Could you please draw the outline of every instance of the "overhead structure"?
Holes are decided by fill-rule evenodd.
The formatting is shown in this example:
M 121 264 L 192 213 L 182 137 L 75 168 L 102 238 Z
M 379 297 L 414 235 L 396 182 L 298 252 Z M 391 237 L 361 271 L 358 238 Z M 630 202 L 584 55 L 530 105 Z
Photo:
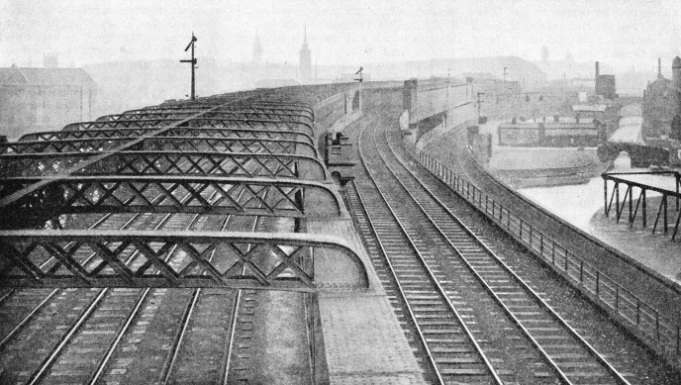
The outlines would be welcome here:
M 0 144 L 0 286 L 63 287 L 75 286 L 178 287 L 245 287 L 307 291 L 315 291 L 314 260 L 317 255 L 345 258 L 357 267 L 357 287 L 367 287 L 366 271 L 355 253 L 341 239 L 304 233 L 308 218 L 340 217 L 342 204 L 317 150 L 313 105 L 349 87 L 328 85 L 239 92 L 188 101 L 169 101 L 161 105 L 104 116 L 92 121 L 69 124 L 60 131 L 28 133 L 15 142 Z

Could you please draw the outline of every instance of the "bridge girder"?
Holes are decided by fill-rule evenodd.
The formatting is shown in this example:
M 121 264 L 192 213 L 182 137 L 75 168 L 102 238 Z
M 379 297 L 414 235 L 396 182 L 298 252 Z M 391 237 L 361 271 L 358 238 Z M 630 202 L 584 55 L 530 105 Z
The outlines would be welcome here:
M 44 185 L 4 208 L 0 216 L 0 222 L 4 228 L 16 228 L 25 223 L 43 224 L 62 214 L 123 213 L 185 213 L 211 215 L 234 215 L 306 218 L 341 216 L 341 199 L 327 184 L 293 179 L 279 179 L 202 176 L 161 176 L 119 176 L 91 177 L 73 176 L 66 178 L 54 178 L 53 182 Z M 0 181 L 0 199 L 33 184 L 51 178 L 6 178 Z M 312 217 L 307 212 L 304 198 L 310 194 L 315 196 L 316 209 Z
M 340 238 L 315 234 L 297 234 L 238 232 L 168 232 L 160 233 L 151 231 L 23 230 L 19 231 L 0 231 L 0 286 L 11 287 L 213 287 L 271 289 L 311 292 L 317 291 L 314 275 L 314 260 L 321 254 L 325 258 L 339 255 L 348 260 L 356 268 L 356 289 L 368 288 L 367 272 L 357 253 Z M 141 263 L 130 263 L 133 258 L 139 258 Z
M 61 131 L 25 135 L 16 143 L 0 146 L 0 219 L 4 225 L 19 215 L 28 220 L 21 230 L 0 230 L 0 286 L 58 287 L 220 287 L 275 289 L 313 292 L 317 290 L 314 278 L 314 257 L 320 253 L 348 258 L 357 268 L 357 287 L 368 287 L 366 270 L 355 252 L 338 240 L 315 234 L 238 232 L 172 231 L 159 228 L 155 231 L 125 230 L 75 230 L 68 227 L 83 228 L 94 220 L 108 226 L 131 217 L 130 213 L 192 214 L 192 223 L 229 222 L 232 215 L 237 226 L 248 216 L 286 218 L 284 228 L 305 229 L 304 219 L 341 215 L 341 199 L 326 181 L 328 176 L 315 147 L 314 110 L 309 103 L 314 99 L 305 91 L 296 98 L 268 91 L 238 93 L 200 99 L 196 102 L 174 102 L 69 125 Z M 128 263 L 138 257 L 142 263 Z M 60 230 L 31 230 L 51 228 Z M 13 177 L 33 174 L 38 176 Z
M 234 138 L 217 138 L 190 136 L 155 136 L 147 139 L 131 150 L 168 151 L 209 151 L 218 152 L 222 151 L 254 153 L 263 152 L 271 154 L 280 153 L 296 154 L 318 157 L 318 150 L 307 141 L 293 139 L 247 138 L 240 137 Z M 71 139 L 46 141 L 16 142 L 0 143 L 0 156 L 12 154 L 48 153 L 77 152 L 84 152 L 93 153 L 111 150 L 128 142 L 134 138 L 113 138 Z
M 283 108 L 279 106 L 237 105 L 232 105 L 217 109 L 215 113 L 221 113 L 236 114 L 240 113 L 259 114 L 266 116 L 281 116 L 287 119 L 294 117 L 305 118 L 313 122 L 314 119 L 314 112 L 308 109 L 290 108 Z M 115 120 L 128 120 L 130 116 L 134 116 L 134 120 L 138 115 L 161 114 L 176 114 L 183 115 L 195 113 L 198 109 L 192 108 L 180 107 L 172 108 L 142 109 L 126 111 L 120 114 L 108 115 L 99 118 L 109 117 Z M 111 120 L 109 119 L 101 119 L 104 120 Z
M 220 138 L 267 139 L 284 139 L 302 141 L 314 146 L 314 138 L 308 134 L 290 131 L 277 131 L 273 130 L 201 128 L 178 127 L 164 133 L 164 135 L 153 136 L 161 138 L 180 136 L 203 138 Z M 134 129 L 107 129 L 87 130 L 65 131 L 52 131 L 38 132 L 24 135 L 17 143 L 30 142 L 72 140 L 104 139 L 127 138 L 133 139 L 148 134 L 148 129 L 132 128 Z
M 202 151 L 198 152 L 172 151 L 121 151 L 117 152 L 88 153 L 82 152 L 46 153 L 0 155 L 0 173 L 12 177 L 62 174 L 68 170 L 70 175 L 107 175 L 196 174 L 202 175 L 217 174 L 238 176 L 279 178 L 283 177 L 298 178 L 302 177 L 312 180 L 327 180 L 326 170 L 320 160 L 315 157 L 282 153 L 266 153 L 216 152 Z M 104 158 L 94 161 L 88 161 L 98 156 Z
M 204 112 L 204 118 L 211 118 L 231 120 L 267 120 L 296 123 L 313 124 L 312 118 L 306 115 L 292 114 L 285 114 L 274 112 L 265 112 L 267 111 L 258 112 L 226 111 L 214 110 L 209 112 Z M 108 115 L 97 118 L 95 122 L 99 122 L 140 121 L 169 120 L 168 119 L 178 120 L 195 114 L 195 111 L 185 112 L 173 112 L 159 111 L 157 112 L 143 112 L 131 114 Z
M 154 129 L 165 128 L 174 124 L 174 127 L 201 128 L 213 128 L 228 129 L 233 128 L 244 130 L 249 129 L 279 131 L 290 131 L 308 134 L 314 136 L 313 125 L 305 122 L 290 122 L 277 120 L 257 119 L 200 118 L 188 119 L 179 126 L 176 119 L 148 119 L 132 120 L 110 121 L 100 121 L 82 122 L 70 124 L 64 127 L 63 131 L 68 131 L 131 128 L 145 128 L 150 130 Z

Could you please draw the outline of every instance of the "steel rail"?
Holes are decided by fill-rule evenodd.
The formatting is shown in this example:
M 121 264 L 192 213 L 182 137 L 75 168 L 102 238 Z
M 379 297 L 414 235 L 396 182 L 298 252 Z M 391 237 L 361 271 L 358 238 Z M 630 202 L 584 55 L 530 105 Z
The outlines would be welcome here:
M 561 383 L 572 385 L 573 383 L 550 356 L 529 331 L 508 307 L 475 268 L 470 263 L 466 258 L 460 248 L 454 245 L 449 238 L 435 220 L 423 207 L 418 201 L 410 189 L 397 177 L 397 173 L 388 163 L 385 157 L 380 151 L 377 145 L 377 151 L 386 165 L 400 185 L 413 202 L 427 218 L 443 239 L 456 253 L 467 268 L 481 285 L 488 294 L 493 298 L 495 302 L 511 320 L 522 333 L 540 353 L 544 361 L 548 362 L 551 368 L 559 378 Z M 397 156 L 393 150 L 393 153 L 403 167 L 420 183 L 418 179 Z M 482 244 L 472 232 L 466 231 L 469 236 L 473 237 L 478 244 Z M 459 219 L 454 217 L 456 221 L 461 227 L 465 227 Z M 447 208 L 438 201 L 444 210 L 453 215 Z M 537 297 L 541 304 L 548 306 L 542 299 Z M 433 195 L 422 185 L 428 194 L 432 197 Z M 489 252 L 489 249 L 485 248 L 484 249 Z M 390 144 L 386 137 L 389 147 Z
M 99 380 L 104 372 L 104 370 L 115 350 L 118 346 L 123 337 L 131 325 L 134 319 L 138 313 L 151 290 L 150 288 L 145 288 L 139 298 L 134 307 L 121 328 L 115 339 L 105 353 L 105 354 L 88 381 L 88 385 L 95 385 Z
M 192 299 L 183 314 L 181 326 L 171 348 L 172 354 L 170 360 L 166 362 L 160 376 L 160 382 L 164 385 L 168 383 L 175 367 L 182 343 L 188 330 L 189 322 L 194 311 L 195 307 L 202 292 L 202 288 L 198 288 L 193 290 Z M 230 214 L 225 220 L 219 231 L 225 231 L 226 227 L 232 217 Z M 232 314 L 232 322 L 235 324 L 230 328 L 234 329 L 237 317 L 236 308 Z M 252 230 L 250 231 L 255 232 L 258 223 L 259 217 L 256 216 Z M 214 258 L 216 251 L 214 248 L 208 259 L 209 263 Z M 231 349 L 233 335 L 228 345 Z M 240 295 L 241 291 L 239 288 L 236 295 Z M 242 274 L 245 270 L 245 267 L 242 267 Z M 193 218 L 197 219 L 198 215 Z M 202 275 L 206 275 L 205 271 Z
M 52 364 L 57 358 L 68 343 L 99 305 L 109 291 L 108 287 L 101 290 L 85 311 L 73 325 L 68 330 L 66 334 L 62 336 L 56 348 L 43 360 L 41 362 L 37 371 L 33 372 L 25 384 L 30 385 L 34 385 L 38 383 Z
M 368 166 L 361 145 L 361 133 L 358 140 L 358 147 L 360 150 L 360 159 L 379 195 L 385 203 L 395 221 L 399 226 L 404 236 L 408 241 L 422 265 L 428 273 L 428 277 L 437 289 L 437 293 L 443 298 L 445 303 L 453 314 L 464 331 L 470 343 L 474 346 L 476 354 L 483 362 L 496 384 L 503 385 L 503 383 L 490 361 L 479 345 L 472 333 L 448 297 L 444 289 L 421 253 L 415 245 L 413 240 L 389 203 L 387 198 L 378 186 L 378 184 L 373 173 Z M 439 369 L 436 364 L 436 371 L 440 379 L 442 378 Z M 397 272 L 391 267 L 391 271 L 395 277 Z M 375 147 L 378 148 L 376 142 Z
M 573 328 L 514 271 L 494 252 L 454 213 L 429 189 L 425 185 L 421 179 L 415 174 L 397 154 L 389 139 L 385 138 L 389 147 L 398 161 L 402 166 L 434 201 L 469 235 L 472 240 L 476 243 L 506 272 L 520 285 L 523 290 L 539 304 L 580 344 L 585 348 L 590 355 L 610 373 L 619 384 L 630 385 L 628 381 L 590 344 Z M 558 365 L 515 316 L 501 300 L 472 265 L 468 261 L 461 250 L 453 244 L 441 228 L 416 199 L 411 191 L 400 181 L 400 183 L 413 200 L 416 205 L 430 220 L 450 246 L 455 250 L 467 267 L 481 284 L 488 291 L 507 314 L 546 358 L 566 383 L 572 383 Z
M 70 327 L 66 335 L 62 337 L 59 343 L 46 359 L 41 362 L 39 369 L 32 374 L 26 385 L 34 385 L 38 383 L 45 374 L 47 370 L 51 367 L 61 354 L 62 351 L 81 327 L 87 320 L 104 298 L 110 292 L 110 288 L 104 288 L 97 296 L 95 300 L 90 304 L 88 308 L 81 316 L 75 324 Z M 138 306 L 133 309 L 133 314 L 129 316 L 123 326 L 120 330 L 114 342 L 120 341 L 123 332 L 127 331 L 127 328 L 136 314 L 134 310 L 140 310 L 142 298 L 137 301 Z M 170 216 L 169 214 L 166 218 L 157 225 L 155 230 L 159 229 L 166 223 Z M 137 251 L 127 258 L 126 264 L 131 263 L 138 253 Z M 166 261 L 170 260 L 175 250 L 174 249 L 166 256 Z M 198 215 L 196 215 L 185 228 L 188 229 L 192 224 Z M 111 356 L 107 350 L 105 358 Z M 142 297 L 146 297 L 147 289 Z
M 100 362 L 94 373 L 88 382 L 88 385 L 95 385 L 104 372 L 105 368 L 126 332 L 131 325 L 133 320 L 141 308 L 142 304 L 150 291 L 150 288 L 146 288 L 143 292 L 131 313 L 129 315 L 114 341 L 107 350 L 105 355 Z M 227 222 L 231 216 L 228 216 L 221 229 L 223 232 L 227 224 Z M 166 221 L 162 221 L 156 227 L 158 230 Z M 188 228 L 194 222 L 195 216 L 187 227 Z M 215 249 L 211 254 L 211 260 L 215 252 Z M 167 215 L 165 219 L 170 218 Z
M 62 289 L 55 289 L 51 292 L 20 321 L 18 325 L 13 328 L 0 342 L 0 349 L 2 349 L 6 343 L 8 343 L 18 332 L 22 330 L 25 326 L 49 300 Z M 104 215 L 102 218 L 89 227 L 89 229 L 93 229 L 102 224 L 108 217 L 108 215 Z M 46 266 L 50 261 L 51 258 L 49 258 L 41 264 L 41 267 Z M 121 228 L 125 228 L 129 223 L 124 224 Z M 13 290 L 9 292 L 16 292 L 16 290 Z M 135 215 L 136 218 L 139 214 Z
M 14 289 L 10 289 L 0 296 L 0 306 L 10 297 L 17 291 Z
M 49 294 L 27 315 L 20 321 L 18 325 L 13 328 L 0 342 L 0 350 L 4 349 L 5 345 L 20 331 L 25 327 L 28 322 L 30 322 L 37 312 L 41 310 L 44 305 L 62 289 L 55 289 Z
M 388 253 L 383 242 L 378 236 L 370 215 L 366 209 L 367 205 L 359 190 L 353 185 L 367 218 L 367 221 L 378 244 L 385 262 L 396 286 L 402 302 L 406 308 L 409 322 L 416 330 L 419 341 L 426 354 L 426 358 L 431 368 L 435 374 L 440 384 L 446 383 L 434 360 L 433 355 L 427 342 L 424 332 L 418 322 L 413 309 L 408 300 L 402 284 L 398 278 L 394 267 L 388 256 Z

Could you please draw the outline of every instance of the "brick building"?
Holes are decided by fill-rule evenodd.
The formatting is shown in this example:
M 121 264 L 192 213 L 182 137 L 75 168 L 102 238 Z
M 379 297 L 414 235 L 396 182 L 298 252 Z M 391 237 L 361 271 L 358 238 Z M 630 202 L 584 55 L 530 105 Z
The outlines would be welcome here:
M 658 78 L 653 82 L 649 83 L 644 93 L 642 108 L 643 120 L 643 136 L 652 138 L 665 137 L 677 140 L 681 140 L 681 130 L 673 122 L 681 120 L 681 99 L 679 96 L 681 90 L 678 85 L 681 84 L 681 60 L 677 57 L 673 64 L 673 76 L 672 80 L 667 79 L 662 76 L 661 69 L 661 64 L 658 60 Z
M 35 131 L 58 130 L 68 123 L 92 119 L 97 87 L 94 81 L 83 69 L 71 68 L 21 68 L 14 65 L 8 68 L 0 68 L 0 135 L 4 135 L 11 139 L 16 139 L 26 132 Z

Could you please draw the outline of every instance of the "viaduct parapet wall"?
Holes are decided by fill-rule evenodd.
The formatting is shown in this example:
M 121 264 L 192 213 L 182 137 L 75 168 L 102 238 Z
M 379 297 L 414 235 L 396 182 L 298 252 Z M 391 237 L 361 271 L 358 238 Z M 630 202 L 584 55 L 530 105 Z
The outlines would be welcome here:
M 438 78 L 434 79 L 412 79 L 405 81 L 403 92 L 403 110 L 400 122 L 402 130 L 407 131 L 411 136 L 411 140 L 415 143 L 426 133 L 436 128 L 449 128 L 456 127 L 466 124 L 472 124 L 475 118 L 475 113 L 472 88 L 470 84 L 445 78 Z

